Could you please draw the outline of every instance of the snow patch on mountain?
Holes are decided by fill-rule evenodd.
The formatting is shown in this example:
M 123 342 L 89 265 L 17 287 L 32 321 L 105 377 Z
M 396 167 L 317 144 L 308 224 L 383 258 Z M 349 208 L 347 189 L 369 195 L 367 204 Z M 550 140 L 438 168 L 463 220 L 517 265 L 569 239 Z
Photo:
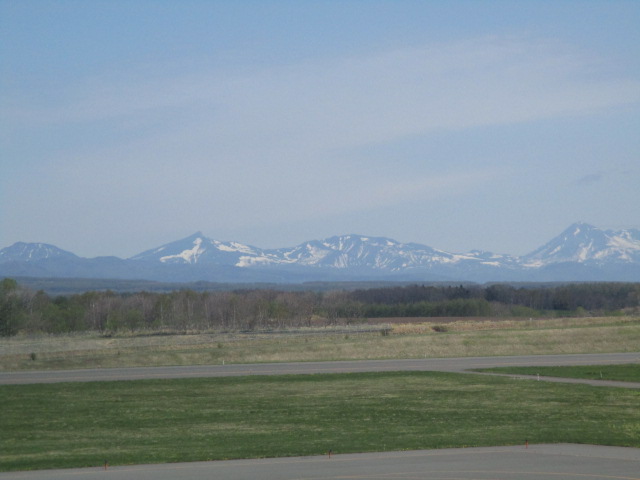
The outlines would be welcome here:
M 162 263 L 170 262 L 179 259 L 183 259 L 186 263 L 193 264 L 197 263 L 198 259 L 206 250 L 206 249 L 202 247 L 203 242 L 203 238 L 196 238 L 193 243 L 193 247 L 190 249 L 186 249 L 177 254 L 164 256 L 159 259 Z

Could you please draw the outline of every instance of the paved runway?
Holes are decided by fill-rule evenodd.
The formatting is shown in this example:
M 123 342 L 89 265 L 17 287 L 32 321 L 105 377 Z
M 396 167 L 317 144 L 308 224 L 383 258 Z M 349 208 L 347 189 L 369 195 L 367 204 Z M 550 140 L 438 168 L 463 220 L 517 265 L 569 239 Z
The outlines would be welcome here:
M 291 363 L 250 364 L 211 365 L 90 369 L 55 371 L 0 372 L 0 384 L 14 384 L 132 380 L 160 378 L 220 377 L 224 376 L 332 373 L 394 371 L 436 371 L 461 372 L 469 369 L 508 366 L 544 366 L 640 363 L 640 352 L 629 353 L 515 356 L 443 358 L 396 360 L 349 361 Z M 575 380 L 575 382 L 597 384 L 611 386 L 634 386 L 617 382 L 596 382 Z
M 110 467 L 105 471 L 103 467 L 25 472 L 0 473 L 0 479 L 25 480 L 101 479 L 118 480 L 172 480 L 221 479 L 232 480 L 249 479 L 272 480 L 390 479 L 487 480 L 579 479 L 600 480 L 610 479 L 640 480 L 640 449 L 563 444 L 559 445 L 531 445 L 527 448 L 520 446 L 374 453 L 292 458 L 284 458 Z

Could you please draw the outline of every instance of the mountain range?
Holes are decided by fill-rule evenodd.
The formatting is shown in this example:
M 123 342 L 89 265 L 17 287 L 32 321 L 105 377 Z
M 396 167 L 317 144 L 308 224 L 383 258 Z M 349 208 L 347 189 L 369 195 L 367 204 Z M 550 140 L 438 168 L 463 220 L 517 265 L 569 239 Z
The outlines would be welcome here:
M 465 253 L 452 253 L 416 243 L 403 243 L 387 238 L 351 234 L 309 241 L 290 248 L 264 249 L 235 242 L 224 242 L 212 239 L 198 232 L 186 238 L 147 250 L 127 259 L 112 257 L 84 258 L 49 244 L 19 242 L 0 250 L 0 277 L 41 277 L 136 279 L 179 282 L 207 281 L 222 282 L 258 282 L 297 283 L 309 281 L 353 281 L 374 280 L 397 281 L 470 281 L 478 282 L 513 281 L 640 281 L 640 229 L 604 230 L 585 223 L 575 223 L 549 242 L 530 253 L 520 257 L 475 250 Z

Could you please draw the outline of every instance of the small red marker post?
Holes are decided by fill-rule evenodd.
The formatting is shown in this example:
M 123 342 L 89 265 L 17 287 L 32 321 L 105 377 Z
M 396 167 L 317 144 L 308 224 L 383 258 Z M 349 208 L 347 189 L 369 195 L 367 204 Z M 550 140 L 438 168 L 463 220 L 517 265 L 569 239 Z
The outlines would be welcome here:
M 525 448 L 528 449 L 528 440 L 525 440 Z

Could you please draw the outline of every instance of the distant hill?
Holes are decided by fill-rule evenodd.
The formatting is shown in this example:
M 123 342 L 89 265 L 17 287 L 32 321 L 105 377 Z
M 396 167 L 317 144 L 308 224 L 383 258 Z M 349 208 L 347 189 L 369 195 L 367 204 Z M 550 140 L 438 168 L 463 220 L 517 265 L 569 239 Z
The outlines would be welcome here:
M 401 243 L 389 238 L 353 234 L 308 241 L 291 248 L 264 249 L 235 242 L 224 242 L 209 238 L 198 232 L 188 237 L 147 250 L 128 259 L 113 257 L 83 258 L 48 244 L 19 242 L 0 251 L 0 276 L 87 278 L 133 279 L 166 282 L 189 282 L 200 281 L 234 283 L 297 283 L 319 281 L 461 281 L 480 282 L 501 281 L 524 282 L 557 281 L 640 281 L 640 230 L 602 230 L 586 223 L 575 223 L 549 242 L 523 257 L 473 250 L 467 253 L 453 253 L 414 243 Z

